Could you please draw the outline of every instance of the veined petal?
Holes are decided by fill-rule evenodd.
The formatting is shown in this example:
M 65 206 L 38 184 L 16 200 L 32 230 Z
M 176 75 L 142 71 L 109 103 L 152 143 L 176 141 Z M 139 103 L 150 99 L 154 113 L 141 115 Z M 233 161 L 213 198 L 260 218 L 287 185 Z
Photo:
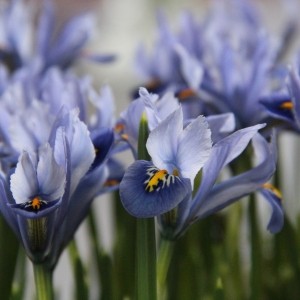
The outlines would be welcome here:
M 179 167 L 180 175 L 185 178 L 189 178 L 192 184 L 196 175 L 203 166 L 208 158 L 211 152 L 212 145 L 211 136 L 211 132 L 209 128 L 207 122 L 203 116 L 199 116 L 199 117 L 190 123 L 181 133 L 179 137 L 179 142 L 176 157 L 177 166 Z
M 269 181 L 275 170 L 276 166 L 276 147 L 273 140 L 269 145 L 267 142 L 260 134 L 256 134 L 253 138 L 253 145 L 255 153 L 258 159 L 258 165 L 246 172 L 242 173 L 216 185 L 213 188 L 201 203 L 198 203 L 198 208 L 197 212 L 193 207 L 193 214 L 197 215 L 199 219 L 220 210 L 244 196 L 256 191 L 260 189 L 265 182 Z
M 151 162 L 141 160 L 133 163 L 127 170 L 120 184 L 120 194 L 123 205 L 130 214 L 136 217 L 144 218 L 157 216 L 173 209 L 191 192 L 191 185 L 189 180 L 187 179 L 168 174 L 165 170 L 160 170 L 154 166 Z
M 65 187 L 66 175 L 63 166 L 59 166 L 55 160 L 53 152 L 49 144 L 47 144 L 39 148 L 39 160 L 37 168 L 37 173 L 39 185 L 39 189 L 42 193 L 42 194 L 46 196 L 48 201 L 53 201 L 53 200 L 61 198 L 64 192 Z
M 257 132 L 261 128 L 265 125 L 258 125 L 239 130 L 225 138 L 220 141 L 213 146 L 212 151 L 210 157 L 206 163 L 203 168 L 203 175 L 200 188 L 195 196 L 195 199 L 192 210 L 192 215 L 197 214 L 204 200 L 206 203 L 207 196 L 210 192 L 218 177 L 221 170 L 230 162 L 235 158 L 242 153 L 242 152 L 247 146 L 249 142 Z
M 149 135 L 146 145 L 148 152 L 152 159 L 154 165 L 161 169 L 167 169 L 167 171 L 172 173 L 176 162 L 176 156 L 178 145 L 178 138 L 180 134 L 183 130 L 183 115 L 181 107 L 180 107 L 159 124 Z
M 15 172 L 11 177 L 10 184 L 11 182 L 11 189 L 13 197 L 17 203 L 23 203 L 31 199 L 30 198 L 38 193 L 38 183 L 36 169 L 29 155 L 29 153 L 24 151 L 19 158 Z
M 282 206 L 281 202 L 281 198 L 279 194 L 270 189 L 263 188 L 260 191 L 264 197 L 264 198 L 270 205 L 272 209 L 272 211 L 270 219 L 268 223 L 267 228 L 271 233 L 275 233 L 279 232 L 282 228 L 284 223 L 284 215 Z

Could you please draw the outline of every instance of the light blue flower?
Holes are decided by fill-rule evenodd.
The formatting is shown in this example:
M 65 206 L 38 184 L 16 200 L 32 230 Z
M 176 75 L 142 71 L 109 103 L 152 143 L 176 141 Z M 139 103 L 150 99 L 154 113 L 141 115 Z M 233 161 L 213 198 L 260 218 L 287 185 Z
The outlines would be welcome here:
M 13 166 L 7 171 L 1 173 L 1 187 L 0 211 L 21 241 L 30 259 L 37 263 L 46 263 L 52 268 L 56 263 L 62 250 L 70 240 L 79 225 L 86 215 L 93 199 L 102 192 L 108 175 L 106 163 L 113 140 L 110 134 L 103 132 L 101 136 L 97 136 L 97 145 L 102 151 L 101 157 L 96 158 L 95 148 L 86 125 L 78 118 L 78 109 L 70 112 L 63 109 L 51 124 L 49 134 L 38 143 L 29 145 L 27 150 L 22 150 L 15 168 Z M 14 145 L 18 149 L 26 149 L 26 144 L 22 144 L 30 140 L 37 142 L 32 131 L 23 132 L 25 138 Z
M 38 73 L 42 72 L 52 66 L 57 66 L 62 69 L 70 67 L 77 60 L 81 58 L 92 60 L 98 62 L 111 62 L 115 57 L 114 55 L 105 55 L 89 54 L 83 51 L 91 37 L 95 24 L 92 13 L 84 13 L 73 17 L 59 28 L 57 28 L 57 22 L 54 4 L 52 0 L 45 0 L 42 4 L 41 14 L 37 16 L 37 11 L 25 1 L 21 0 L 12 0 L 0 12 L 0 42 L 1 46 L 0 53 L 0 60 L 7 66 L 10 71 L 16 71 L 22 67 L 29 68 L 38 62 L 39 68 Z M 33 21 L 38 19 L 37 24 Z
M 137 161 L 127 169 L 120 185 L 120 192 L 121 200 L 126 210 L 131 214 L 138 217 L 149 217 L 158 215 L 166 212 L 174 208 L 187 196 L 191 193 L 195 176 L 207 160 L 211 150 L 211 133 L 205 120 L 202 115 L 190 123 L 187 127 L 183 128 L 183 116 L 181 107 L 179 107 L 156 127 L 150 133 L 146 146 L 153 162 L 141 161 Z
M 295 65 L 289 69 L 289 73 L 287 77 L 284 81 L 285 85 L 278 91 L 275 91 L 263 99 L 262 98 L 261 102 L 266 108 L 270 117 L 277 122 L 270 123 L 275 127 L 281 129 L 285 129 L 292 130 L 299 133 L 300 127 L 300 106 L 299 102 L 300 98 L 300 79 L 299 74 L 297 68 L 299 68 Z

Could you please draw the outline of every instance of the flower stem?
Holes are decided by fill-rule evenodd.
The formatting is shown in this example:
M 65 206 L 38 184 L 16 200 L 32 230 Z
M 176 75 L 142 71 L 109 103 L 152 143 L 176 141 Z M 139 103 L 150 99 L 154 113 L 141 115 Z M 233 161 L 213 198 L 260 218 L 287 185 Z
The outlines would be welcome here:
M 160 297 L 160 299 L 164 299 L 166 295 L 165 296 L 166 290 L 166 281 L 169 268 L 174 248 L 174 242 L 169 240 L 163 239 L 162 238 L 160 245 L 158 254 L 157 265 L 157 277 L 158 289 Z
M 135 291 L 137 300 L 154 300 L 157 298 L 156 275 L 156 250 L 155 227 L 155 222 L 154 218 L 149 218 L 147 219 L 138 219 L 137 222 L 136 233 L 137 231 L 136 244 L 136 272 L 135 274 L 136 278 L 136 282 Z M 138 152 L 138 158 L 140 159 L 149 160 L 150 158 L 146 148 L 146 143 L 148 136 L 148 124 L 145 116 L 142 116 L 140 123 L 139 131 Z
M 76 291 L 74 299 L 80 300 L 84 300 L 88 299 L 88 289 L 86 277 L 86 272 L 83 261 L 82 260 L 79 253 L 78 247 L 74 238 L 69 244 L 68 249 L 74 276 L 75 280 Z
M 253 195 L 251 195 L 249 205 L 249 215 L 250 227 L 251 249 L 251 262 L 252 262 L 250 278 L 250 290 L 251 292 L 250 299 L 261 299 L 262 295 L 262 257 L 261 236 L 259 228 L 258 219 L 256 208 L 256 203 Z
M 136 272 L 136 299 L 141 300 L 154 300 L 157 298 L 156 291 L 156 256 L 155 233 L 154 219 L 152 218 L 150 219 L 141 219 L 137 220 L 137 236 L 136 245 L 137 249 Z
M 96 223 L 95 216 L 93 209 L 91 209 L 88 216 L 88 221 L 90 237 L 92 242 L 92 246 L 93 254 L 96 259 L 97 270 L 100 282 L 101 290 L 101 299 L 114 299 L 113 294 L 114 288 L 113 290 L 112 269 L 112 262 L 109 255 L 105 252 L 101 246 L 100 241 L 100 233 L 98 232 Z
M 33 264 L 35 282 L 37 298 L 37 300 L 53 300 L 54 298 L 53 292 L 52 277 L 52 270 L 48 269 L 45 265 L 41 264 Z

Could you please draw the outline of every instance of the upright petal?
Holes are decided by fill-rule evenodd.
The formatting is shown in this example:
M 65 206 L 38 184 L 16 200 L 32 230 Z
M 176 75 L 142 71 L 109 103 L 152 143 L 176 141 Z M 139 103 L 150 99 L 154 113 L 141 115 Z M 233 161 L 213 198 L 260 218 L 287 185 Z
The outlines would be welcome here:
M 48 201 L 53 201 L 61 198 L 64 192 L 65 186 L 66 175 L 63 166 L 59 166 L 55 160 L 53 152 L 49 144 L 40 147 L 39 152 L 39 160 L 37 168 L 37 173 L 39 185 L 39 189 L 45 196 Z
M 211 152 L 212 145 L 211 136 L 211 132 L 209 128 L 207 122 L 203 116 L 199 116 L 199 117 L 190 123 L 181 133 L 179 137 L 179 142 L 176 157 L 177 166 L 179 167 L 180 175 L 185 178 L 189 178 L 192 184 L 196 175 L 203 166 L 207 160 Z
M 160 169 L 167 169 L 171 174 L 175 166 L 176 160 L 176 155 L 178 147 L 178 139 L 183 129 L 183 115 L 181 107 L 170 115 L 164 120 L 150 133 L 146 146 L 149 153 L 155 166 L 156 166 Z
M 36 166 L 34 166 L 29 154 L 29 153 L 24 151 L 21 155 L 17 164 L 15 172 L 11 177 L 11 190 L 16 203 L 23 203 L 29 200 L 33 196 L 35 196 L 38 192 L 38 183 L 36 170 Z

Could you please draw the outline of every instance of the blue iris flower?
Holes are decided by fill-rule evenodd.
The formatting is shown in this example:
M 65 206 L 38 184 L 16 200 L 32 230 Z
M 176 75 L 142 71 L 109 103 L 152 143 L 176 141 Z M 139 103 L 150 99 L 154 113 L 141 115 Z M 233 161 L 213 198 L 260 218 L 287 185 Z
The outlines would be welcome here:
M 73 236 L 74 232 L 86 215 L 93 199 L 103 191 L 103 187 L 108 175 L 106 164 L 112 142 L 105 133 L 97 140 L 103 154 L 96 160 L 95 148 L 86 125 L 78 118 L 78 110 L 67 111 L 62 109 L 56 118 L 52 122 L 47 136 L 45 131 L 42 139 L 38 141 L 39 134 L 29 129 L 22 132 L 24 139 L 14 142 L 15 149 L 23 149 L 19 157 L 17 164 L 5 172 L 1 172 L 0 198 L 0 211 L 21 241 L 30 259 L 37 263 L 47 263 L 51 268 L 55 265 L 61 252 Z
M 159 15 L 159 35 L 152 54 L 148 55 L 142 46 L 138 49 L 136 63 L 138 71 L 150 84 L 145 86 L 151 91 L 162 94 L 167 90 L 173 91 L 181 102 L 187 116 L 193 118 L 200 114 L 209 115 L 232 112 L 235 116 L 237 128 L 242 128 L 269 121 L 269 116 L 260 100 L 266 96 L 270 84 L 277 72 L 279 66 L 278 59 L 286 51 L 284 42 L 289 34 L 288 29 L 277 44 L 264 27 L 257 10 L 251 5 L 250 1 L 227 1 L 227 3 L 218 3 L 210 12 L 207 17 L 202 23 L 196 22 L 192 14 L 187 12 L 183 13 L 178 34 L 171 30 L 162 14 Z
M 300 79 L 297 65 L 290 68 L 287 78 L 284 82 L 287 83 L 278 91 L 274 92 L 260 101 L 264 105 L 272 119 L 278 121 L 272 125 L 279 129 L 285 129 L 292 130 L 299 133 L 300 129 L 300 110 L 299 106 L 300 92 Z
M 52 66 L 57 66 L 63 69 L 70 67 L 77 59 L 82 58 L 89 59 L 98 62 L 109 62 L 114 59 L 114 55 L 103 55 L 89 54 L 83 51 L 84 48 L 91 37 L 95 23 L 92 14 L 85 13 L 72 18 L 57 30 L 56 26 L 57 22 L 55 14 L 54 3 L 50 0 L 43 1 L 42 11 L 38 18 L 37 24 L 34 23 L 35 18 L 34 10 L 24 0 L 15 0 L 9 2 L 0 12 L 0 40 L 1 44 L 0 53 L 0 59 L 7 67 L 11 71 L 15 71 L 23 67 L 30 68 L 38 62 L 40 73 Z
M 127 169 L 120 185 L 120 194 L 123 205 L 128 212 L 139 217 L 149 217 L 164 213 L 172 209 L 180 203 L 185 197 L 191 193 L 194 179 L 198 171 L 202 168 L 210 153 L 212 145 L 211 138 L 211 134 L 206 121 L 202 116 L 200 116 L 183 129 L 183 116 L 181 106 L 171 114 L 154 129 L 150 133 L 146 146 L 153 162 L 141 161 L 137 161 Z
M 270 189 L 271 185 L 266 185 L 275 171 L 276 157 L 275 142 L 269 144 L 257 131 L 265 126 L 258 125 L 239 130 L 223 138 L 219 138 L 212 146 L 211 134 L 207 121 L 201 116 L 197 118 L 184 127 L 181 106 L 150 132 L 146 147 L 153 161 L 136 160 L 127 170 L 120 185 L 120 192 L 121 200 L 126 210 L 135 217 L 152 217 L 157 216 L 161 228 L 162 234 L 171 239 L 180 236 L 190 224 L 220 210 L 244 196 L 256 191 L 262 191 L 273 210 L 271 221 L 268 227 L 270 231 L 276 232 L 281 229 L 283 222 L 282 208 L 278 196 Z M 258 162 L 254 168 L 221 182 L 217 182 L 221 171 L 226 166 L 243 152 L 251 140 Z M 193 192 L 195 176 L 201 171 L 202 177 L 200 188 Z

